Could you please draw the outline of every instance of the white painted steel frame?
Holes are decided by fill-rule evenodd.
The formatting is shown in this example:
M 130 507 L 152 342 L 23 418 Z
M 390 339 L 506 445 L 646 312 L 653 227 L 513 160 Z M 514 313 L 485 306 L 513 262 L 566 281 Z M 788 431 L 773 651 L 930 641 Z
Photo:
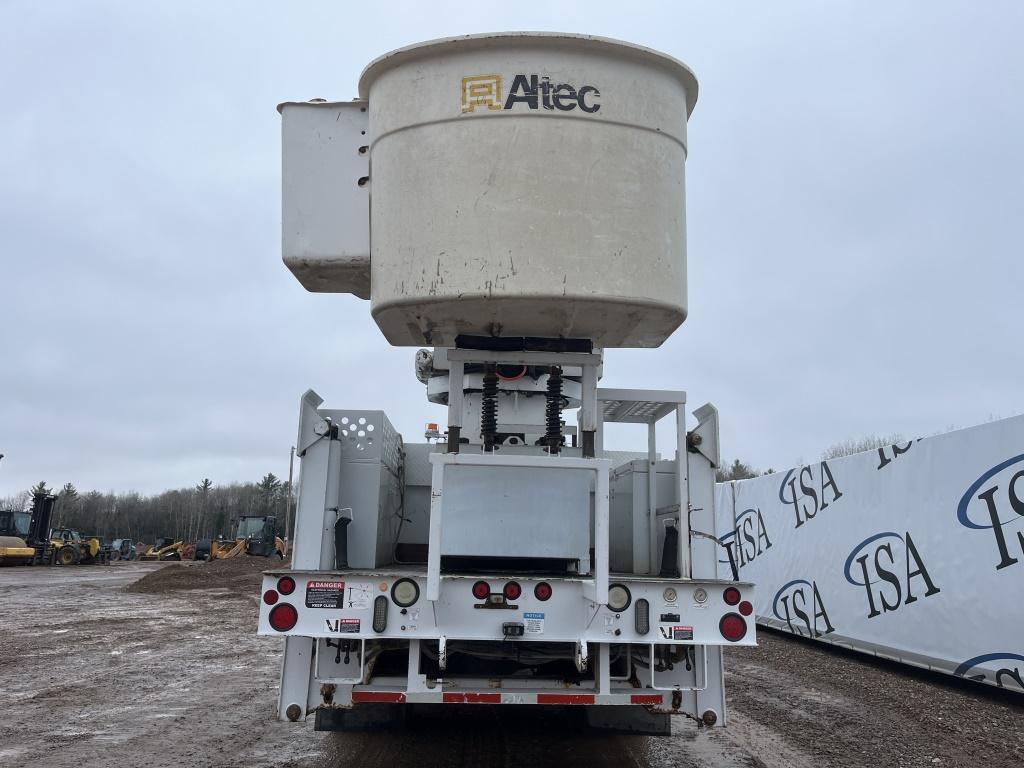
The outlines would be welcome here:
M 609 576 L 609 480 L 611 461 L 604 459 L 589 459 L 555 456 L 519 456 L 488 454 L 437 453 L 429 455 L 432 471 L 428 550 L 426 599 L 433 602 L 439 599 L 441 576 L 441 538 L 444 521 L 443 508 L 444 471 L 450 466 L 519 467 L 539 470 L 564 469 L 594 472 L 595 487 L 594 520 L 595 555 L 592 566 L 593 578 L 585 581 L 584 597 L 600 604 L 607 603 Z
M 605 423 L 633 423 L 646 425 L 648 434 L 648 503 L 647 534 L 648 546 L 645 570 L 639 570 L 643 560 L 634 520 L 634 568 L 640 572 L 654 575 L 657 562 L 658 524 L 657 520 L 656 465 L 657 460 L 656 425 L 660 419 L 674 413 L 676 424 L 677 503 L 680 511 L 678 519 L 679 544 L 677 548 L 678 568 L 681 578 L 691 578 L 689 499 L 686 418 L 685 411 L 686 391 L 596 388 L 597 416 L 597 454 L 603 455 L 603 435 Z M 647 406 L 648 415 L 637 415 L 622 404 Z M 617 403 L 616 408 L 606 408 L 609 403 Z

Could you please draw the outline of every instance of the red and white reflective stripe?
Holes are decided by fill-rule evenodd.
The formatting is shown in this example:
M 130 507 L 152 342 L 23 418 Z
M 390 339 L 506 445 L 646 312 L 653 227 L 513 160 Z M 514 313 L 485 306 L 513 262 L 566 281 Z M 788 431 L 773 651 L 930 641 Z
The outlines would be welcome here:
M 457 692 L 447 692 L 443 694 L 443 703 L 471 704 L 475 703 L 494 704 L 501 704 L 501 693 L 495 693 Z
M 378 690 L 353 690 L 351 696 L 352 704 L 369 703 L 497 704 L 553 705 L 629 705 L 661 707 L 664 703 L 663 694 L 655 692 L 639 693 L 615 693 L 600 695 L 585 693 L 563 693 L 509 690 L 501 692 L 461 691 L 426 691 L 406 692 Z
M 536 704 L 575 705 L 595 704 L 595 695 L 591 694 L 553 694 L 537 693 L 536 698 Z
M 377 691 L 352 691 L 352 703 L 406 703 L 406 694 L 401 692 Z
M 663 696 L 660 694 L 635 694 L 630 697 L 630 703 L 636 705 L 659 705 L 663 703 Z

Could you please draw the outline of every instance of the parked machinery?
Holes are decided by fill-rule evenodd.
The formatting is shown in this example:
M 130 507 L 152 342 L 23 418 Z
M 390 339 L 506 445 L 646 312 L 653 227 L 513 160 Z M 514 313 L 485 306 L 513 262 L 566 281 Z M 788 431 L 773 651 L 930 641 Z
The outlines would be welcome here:
M 753 585 L 719 579 L 714 522 L 714 472 L 718 462 L 718 411 L 709 404 L 696 409 L 697 424 L 688 430 L 683 391 L 599 388 L 607 347 L 659 347 L 686 318 L 685 195 L 686 124 L 696 99 L 697 80 L 681 62 L 648 49 L 590 36 L 518 33 L 473 36 L 416 45 L 379 58 L 362 73 L 359 101 L 283 103 L 283 243 L 285 263 L 309 291 L 346 292 L 370 300 L 372 316 L 391 345 L 418 347 L 415 370 L 429 401 L 447 407 L 447 432 L 431 429 L 422 444 L 404 440 L 382 410 L 326 409 L 312 390 L 301 397 L 297 449 L 301 467 L 292 568 L 264 576 L 258 633 L 286 638 L 278 713 L 294 722 L 315 711 L 317 729 L 337 729 L 399 718 L 405 704 L 582 705 L 591 724 L 666 735 L 671 714 L 684 714 L 710 726 L 726 722 L 722 646 L 754 644 Z M 642 454 L 608 450 L 603 429 L 608 423 L 635 424 L 646 430 L 648 450 Z M 675 427 L 674 455 L 659 461 L 655 426 L 665 418 Z
M 277 534 L 277 516 L 241 516 L 238 522 L 235 539 L 218 539 L 209 542 L 208 548 L 210 560 L 231 558 L 244 554 L 254 556 L 275 556 L 281 559 L 285 557 L 286 544 Z M 197 553 L 204 551 L 204 546 L 197 547 Z
M 99 536 L 82 536 L 78 531 L 68 528 L 52 529 L 50 535 L 50 543 L 55 553 L 55 562 L 59 565 L 96 564 L 110 564 L 110 551 L 109 546 L 105 546 Z
M 179 561 L 183 559 L 184 542 L 167 537 L 160 537 L 144 554 L 140 555 L 138 559 L 142 561 Z
M 0 566 L 30 564 L 35 557 L 36 551 L 34 547 L 28 545 L 27 541 L 29 534 L 31 514 L 27 512 L 7 510 L 0 512 Z
M 111 561 L 117 561 L 121 560 L 128 561 L 132 561 L 136 559 L 136 543 L 130 539 L 119 538 L 114 540 L 111 545 Z

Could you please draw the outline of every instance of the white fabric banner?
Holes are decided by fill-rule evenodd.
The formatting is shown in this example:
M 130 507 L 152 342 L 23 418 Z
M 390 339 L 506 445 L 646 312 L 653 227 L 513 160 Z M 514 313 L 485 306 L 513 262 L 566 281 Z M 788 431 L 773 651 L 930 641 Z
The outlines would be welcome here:
M 742 578 L 757 584 L 757 622 L 804 636 L 1024 692 L 1024 420 L 1021 416 L 746 480 L 720 484 L 716 488 L 717 535 L 730 547 Z M 730 578 L 729 560 L 721 549 L 720 576 Z

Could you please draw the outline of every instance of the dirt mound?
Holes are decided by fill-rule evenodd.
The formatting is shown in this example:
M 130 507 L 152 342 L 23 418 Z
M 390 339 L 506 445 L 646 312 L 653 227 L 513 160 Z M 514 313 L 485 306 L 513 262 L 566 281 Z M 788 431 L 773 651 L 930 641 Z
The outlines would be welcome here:
M 161 593 L 202 589 L 228 589 L 246 596 L 257 596 L 261 584 L 263 571 L 289 567 L 289 563 L 273 558 L 240 556 L 235 558 L 205 562 L 183 562 L 165 566 L 146 575 L 137 581 L 125 587 L 125 591 L 137 593 Z

